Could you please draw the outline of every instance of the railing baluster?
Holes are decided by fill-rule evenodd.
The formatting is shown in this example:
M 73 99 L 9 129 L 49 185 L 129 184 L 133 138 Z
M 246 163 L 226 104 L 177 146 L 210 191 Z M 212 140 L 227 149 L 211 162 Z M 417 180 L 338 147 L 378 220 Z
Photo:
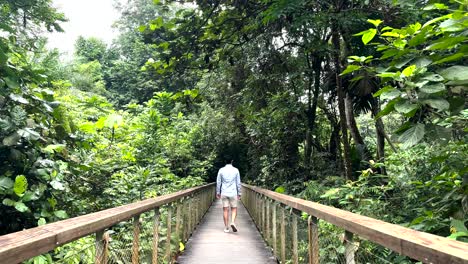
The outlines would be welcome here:
M 318 229 L 318 218 L 309 215 L 308 220 L 308 229 L 309 249 L 309 264 L 319 264 L 319 247 L 318 234 L 319 236 Z
M 192 198 L 190 195 L 188 198 L 188 203 L 187 220 L 188 225 L 187 236 L 187 240 L 188 240 L 192 231 Z
M 293 264 L 297 264 L 299 263 L 298 258 L 298 246 L 297 221 L 297 215 L 293 212 L 291 213 L 292 221 L 292 246 Z
M 159 221 L 160 214 L 159 207 L 158 207 L 154 209 L 153 226 L 153 236 L 152 255 L 152 264 L 158 264 L 158 257 L 159 237 L 159 227 L 160 219 Z
M 175 229 L 177 244 L 181 241 L 181 233 L 180 235 L 181 223 L 181 204 L 179 203 L 177 204 L 176 215 L 176 224 Z
M 132 253 L 132 264 L 138 264 L 139 262 L 139 245 L 140 225 L 140 215 L 136 215 L 133 219 L 133 234 Z
M 265 218 L 265 200 L 263 196 L 261 196 L 260 205 L 261 203 L 261 228 L 262 234 L 265 238 L 265 221 L 266 223 Z
M 273 202 L 273 210 L 272 215 L 273 224 L 272 222 L 273 228 L 272 226 L 273 244 L 273 250 L 276 257 L 278 255 L 277 248 L 277 212 L 276 207 L 277 209 L 276 203 Z
M 281 232 L 280 236 L 281 244 L 281 262 L 282 264 L 286 263 L 286 239 L 285 220 L 285 209 L 283 208 L 281 208 Z
M 195 215 L 194 216 L 195 221 L 194 222 L 194 229 L 196 229 L 198 224 L 199 214 L 199 204 L 198 193 L 197 193 L 194 198 L 195 202 L 194 211 Z
M 103 237 L 104 233 L 104 230 L 101 230 L 95 233 L 95 263 L 98 264 L 103 264 L 103 261 L 102 261 L 104 253 L 104 241 Z
M 271 244 L 270 237 L 270 206 L 270 202 L 268 198 L 265 199 L 266 203 L 266 241 Z
M 167 212 L 167 228 L 166 247 L 166 257 L 167 263 L 171 263 L 171 244 L 172 226 L 172 206 L 170 205 L 168 205 Z
M 354 256 L 355 250 L 353 242 L 353 233 L 350 232 L 346 230 L 345 233 L 344 237 L 345 249 L 345 254 L 346 264 L 355 264 L 355 258 Z

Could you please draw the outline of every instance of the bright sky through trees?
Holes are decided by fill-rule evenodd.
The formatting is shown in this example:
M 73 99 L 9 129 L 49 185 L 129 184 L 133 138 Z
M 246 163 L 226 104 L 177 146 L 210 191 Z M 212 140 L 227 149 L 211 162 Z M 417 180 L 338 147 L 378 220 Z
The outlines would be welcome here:
M 72 0 L 54 0 L 54 6 L 56 7 L 65 14 L 69 21 L 61 25 L 65 29 L 65 33 L 53 33 L 49 35 L 49 48 L 57 48 L 62 52 L 66 52 L 70 56 L 73 52 L 75 40 L 81 35 L 87 37 L 97 37 L 111 44 L 112 40 L 117 33 L 112 27 L 112 25 L 117 19 L 119 15 L 113 6 L 114 0 L 82 0 L 78 1 Z

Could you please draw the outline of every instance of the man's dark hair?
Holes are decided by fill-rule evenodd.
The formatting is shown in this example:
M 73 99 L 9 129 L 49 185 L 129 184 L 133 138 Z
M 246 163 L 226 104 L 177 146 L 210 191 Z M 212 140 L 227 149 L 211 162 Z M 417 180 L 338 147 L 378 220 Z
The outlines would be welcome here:
M 233 159 L 232 156 L 228 155 L 227 156 L 226 154 L 225 159 L 226 164 L 232 164 L 233 163 Z

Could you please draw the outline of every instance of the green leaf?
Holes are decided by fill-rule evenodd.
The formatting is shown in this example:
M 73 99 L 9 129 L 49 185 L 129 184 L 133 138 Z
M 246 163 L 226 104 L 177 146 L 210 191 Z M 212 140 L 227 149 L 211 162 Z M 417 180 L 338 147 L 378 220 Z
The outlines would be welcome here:
M 60 182 L 56 180 L 54 180 L 50 182 L 50 184 L 52 187 L 53 188 L 57 190 L 65 190 L 65 189 L 64 185 Z
M 393 41 L 393 45 L 397 48 L 401 50 L 403 50 L 405 47 L 407 43 L 407 41 L 403 39 L 395 39 L 397 40 Z
M 146 25 L 142 25 L 138 27 L 138 29 L 141 33 L 146 32 L 144 31 L 148 28 L 147 27 Z
M 114 129 L 118 128 L 118 127 L 123 125 L 123 118 L 121 115 L 114 113 L 112 114 L 110 114 L 106 119 L 104 123 L 105 126 L 109 128 L 114 128 Z
M 411 147 L 415 145 L 420 141 L 422 140 L 425 134 L 425 126 L 422 124 L 416 124 L 416 125 L 412 127 L 407 130 L 399 137 L 399 141 L 403 143 L 401 148 L 407 148 Z
M 33 140 L 37 140 L 41 138 L 40 134 L 30 128 L 25 128 L 17 131 L 18 134 L 22 137 L 26 139 Z
M 367 32 L 362 35 L 362 42 L 366 45 L 374 38 L 377 32 L 377 30 L 375 29 L 370 29 L 366 31 Z
M 27 189 L 28 183 L 26 178 L 24 175 L 20 175 L 15 178 L 14 189 L 15 194 L 21 197 Z
M 396 88 L 394 88 L 390 86 L 386 86 L 384 87 L 375 93 L 374 92 L 373 97 L 377 97 L 384 93 L 389 92 L 395 89 Z
M 464 222 L 460 220 L 456 219 L 452 219 L 451 222 L 451 227 L 455 228 L 455 232 L 468 232 L 468 230 L 465 226 Z
M 448 6 L 444 5 L 446 4 L 440 3 L 436 3 L 428 5 L 422 9 L 425 10 L 432 10 L 436 9 L 440 10 L 444 10 L 448 9 Z
M 46 220 L 44 218 L 40 218 L 37 223 L 38 226 L 41 226 L 46 224 Z
M 447 238 L 456 240 L 459 237 L 468 237 L 468 232 L 455 232 L 457 233 L 453 233 L 449 236 Z
M 362 67 L 358 65 L 349 64 L 351 65 L 348 65 L 346 69 L 340 74 L 342 76 L 350 73 L 360 69 Z
M 436 83 L 438 84 L 426 85 L 420 88 L 420 91 L 428 94 L 439 93 L 437 92 L 445 91 L 445 85 L 442 83 Z
M 10 94 L 9 96 L 11 100 L 12 100 L 19 103 L 24 104 L 29 104 L 29 101 L 23 97 L 19 95 L 15 94 Z
M 434 63 L 434 64 L 438 64 L 450 62 L 458 60 L 464 57 L 465 55 L 464 53 L 460 52 L 461 53 L 456 53 L 452 55 L 439 60 L 435 62 Z
M 395 110 L 394 107 L 394 106 L 399 99 L 397 98 L 390 101 L 385 105 L 384 109 L 381 110 L 375 117 L 376 120 L 380 118 L 389 114 Z
M 443 70 L 439 73 L 447 80 L 452 80 L 450 81 L 457 80 L 468 80 L 468 66 L 466 66 L 456 65 Z
M 69 217 L 68 216 L 66 212 L 62 210 L 58 210 L 60 211 L 54 211 L 54 215 L 59 218 L 61 219 L 65 219 Z
M 65 149 L 65 145 L 63 144 L 51 144 L 41 150 L 45 153 L 48 153 L 53 154 L 55 152 L 59 152 Z
M 427 104 L 433 108 L 440 110 L 448 110 L 450 106 L 449 102 L 447 100 L 440 98 L 438 99 L 427 99 L 422 102 L 426 104 Z
M 425 49 L 428 50 L 444 50 L 449 49 L 462 42 L 466 40 L 466 37 L 460 36 L 461 37 L 456 37 L 451 36 L 444 38 L 440 39 L 432 44 Z
M 20 212 L 25 212 L 29 210 L 29 208 L 22 202 L 16 202 L 14 206 L 16 210 L 18 210 Z
M 420 105 L 416 104 L 412 104 L 410 101 L 406 100 L 400 100 L 394 106 L 396 111 L 400 113 L 407 114 L 418 109 Z
M 444 16 L 438 17 L 437 17 L 425 23 L 422 27 L 423 28 L 424 28 L 434 23 L 444 20 L 451 18 L 452 18 L 452 14 L 449 14 Z
M 395 32 L 388 31 L 383 33 L 382 32 L 381 36 L 388 37 L 398 37 L 396 38 L 404 37 L 400 34 Z
M 277 189 L 276 187 L 275 192 L 284 194 L 285 192 L 285 187 L 281 186 L 277 187 Z
M 410 77 L 415 74 L 414 73 L 416 69 L 416 65 L 411 65 L 407 67 L 402 71 L 402 75 L 406 77 Z
M 391 99 L 390 100 L 400 97 L 402 93 L 398 90 L 392 87 L 391 87 L 387 89 L 381 93 L 380 98 L 383 100 Z
M 367 21 L 372 24 L 376 27 L 378 27 L 383 21 L 379 19 L 375 20 L 369 19 Z
M 17 79 L 12 77 L 7 77 L 3 79 L 7 85 L 9 87 L 13 89 L 19 88 L 20 86 Z
M 14 184 L 13 180 L 7 177 L 0 177 L 0 191 L 4 191 L 13 188 Z
M 426 75 L 421 79 L 435 82 L 440 82 L 444 80 L 444 79 L 441 75 L 433 73 L 426 73 Z
M 179 242 L 179 252 L 183 252 L 185 249 L 185 245 L 181 242 Z
M 8 198 L 4 198 L 6 199 L 3 199 L 2 203 L 6 206 L 14 206 L 16 202 L 17 201 L 12 200 Z

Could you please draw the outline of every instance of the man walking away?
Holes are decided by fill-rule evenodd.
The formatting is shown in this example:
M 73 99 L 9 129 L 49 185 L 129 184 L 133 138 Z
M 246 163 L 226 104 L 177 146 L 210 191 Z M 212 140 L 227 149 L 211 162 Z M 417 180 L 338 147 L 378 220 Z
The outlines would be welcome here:
M 222 198 L 223 210 L 223 215 L 225 227 L 224 232 L 229 233 L 229 206 L 231 209 L 231 222 L 230 226 L 235 233 L 238 230 L 235 224 L 235 220 L 237 215 L 237 200 L 240 200 L 241 194 L 241 186 L 240 175 L 239 170 L 232 165 L 233 159 L 227 159 L 225 166 L 219 170 L 217 177 L 216 196 L 218 199 Z

